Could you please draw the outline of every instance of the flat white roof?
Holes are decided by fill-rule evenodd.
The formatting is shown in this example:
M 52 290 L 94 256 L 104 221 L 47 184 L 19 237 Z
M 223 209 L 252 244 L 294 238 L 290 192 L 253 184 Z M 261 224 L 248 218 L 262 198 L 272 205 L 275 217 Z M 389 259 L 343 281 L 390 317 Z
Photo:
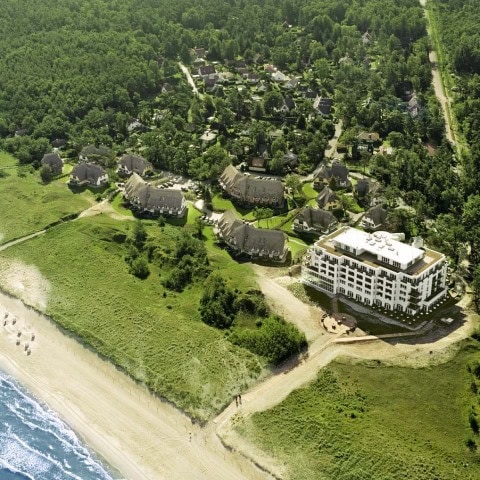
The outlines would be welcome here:
M 371 234 L 354 228 L 348 228 L 331 240 L 335 243 L 350 247 L 350 249 L 360 249 L 378 257 L 384 257 L 388 259 L 389 263 L 394 261 L 404 265 L 408 265 L 413 261 L 417 261 L 423 257 L 425 253 L 423 250 L 400 242 L 391 238 L 391 234 L 387 232 L 376 232 Z

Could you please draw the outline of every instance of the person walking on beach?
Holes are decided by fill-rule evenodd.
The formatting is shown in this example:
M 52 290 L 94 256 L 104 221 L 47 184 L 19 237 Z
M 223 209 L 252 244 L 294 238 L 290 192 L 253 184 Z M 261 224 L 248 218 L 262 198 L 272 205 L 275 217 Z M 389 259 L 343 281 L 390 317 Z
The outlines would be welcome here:
M 235 396 L 236 405 L 238 408 L 239 403 L 238 402 L 238 395 Z
M 240 393 L 238 396 L 238 401 L 241 406 L 242 404 L 242 399 Z

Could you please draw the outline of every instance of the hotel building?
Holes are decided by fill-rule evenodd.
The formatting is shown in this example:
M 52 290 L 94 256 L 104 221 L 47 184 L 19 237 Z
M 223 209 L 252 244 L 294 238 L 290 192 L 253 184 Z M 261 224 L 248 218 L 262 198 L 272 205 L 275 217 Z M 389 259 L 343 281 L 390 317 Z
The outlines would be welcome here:
M 308 251 L 304 258 L 302 269 L 302 283 L 330 294 L 342 294 L 365 305 L 382 307 L 388 310 L 402 311 L 412 315 L 430 310 L 446 296 L 447 290 L 445 286 L 447 265 L 445 255 L 429 249 L 405 244 L 394 239 L 392 235 L 386 232 L 367 233 L 350 227 L 344 227 L 328 235 L 321 237 Z

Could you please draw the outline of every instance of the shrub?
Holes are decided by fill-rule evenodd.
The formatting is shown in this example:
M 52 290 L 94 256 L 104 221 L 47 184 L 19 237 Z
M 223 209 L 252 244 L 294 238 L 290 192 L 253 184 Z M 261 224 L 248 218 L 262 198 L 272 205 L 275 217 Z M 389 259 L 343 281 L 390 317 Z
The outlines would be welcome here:
M 204 292 L 200 301 L 200 313 L 202 320 L 207 324 L 221 329 L 228 328 L 232 325 L 236 313 L 234 305 L 236 298 L 235 292 L 226 286 L 225 280 L 219 273 L 213 273 L 206 279 Z
M 229 338 L 232 342 L 266 358 L 270 362 L 277 365 L 293 355 L 298 354 L 307 344 L 305 335 L 301 332 L 293 325 L 284 321 L 283 319 L 277 316 L 272 316 L 263 321 L 259 329 L 251 329 L 234 332 Z
M 131 273 L 137 277 L 143 279 L 147 278 L 150 272 L 147 260 L 143 257 L 137 257 L 137 258 L 133 260 L 130 264 L 130 273 Z

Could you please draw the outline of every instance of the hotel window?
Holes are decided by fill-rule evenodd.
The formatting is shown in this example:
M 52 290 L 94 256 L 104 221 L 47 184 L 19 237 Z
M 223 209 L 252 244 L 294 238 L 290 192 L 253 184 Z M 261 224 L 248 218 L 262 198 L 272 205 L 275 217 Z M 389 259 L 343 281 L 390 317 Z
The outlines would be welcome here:
M 400 264 L 401 266 L 400 262 L 393 261 L 392 263 L 394 264 L 392 265 L 398 268 L 400 268 Z

